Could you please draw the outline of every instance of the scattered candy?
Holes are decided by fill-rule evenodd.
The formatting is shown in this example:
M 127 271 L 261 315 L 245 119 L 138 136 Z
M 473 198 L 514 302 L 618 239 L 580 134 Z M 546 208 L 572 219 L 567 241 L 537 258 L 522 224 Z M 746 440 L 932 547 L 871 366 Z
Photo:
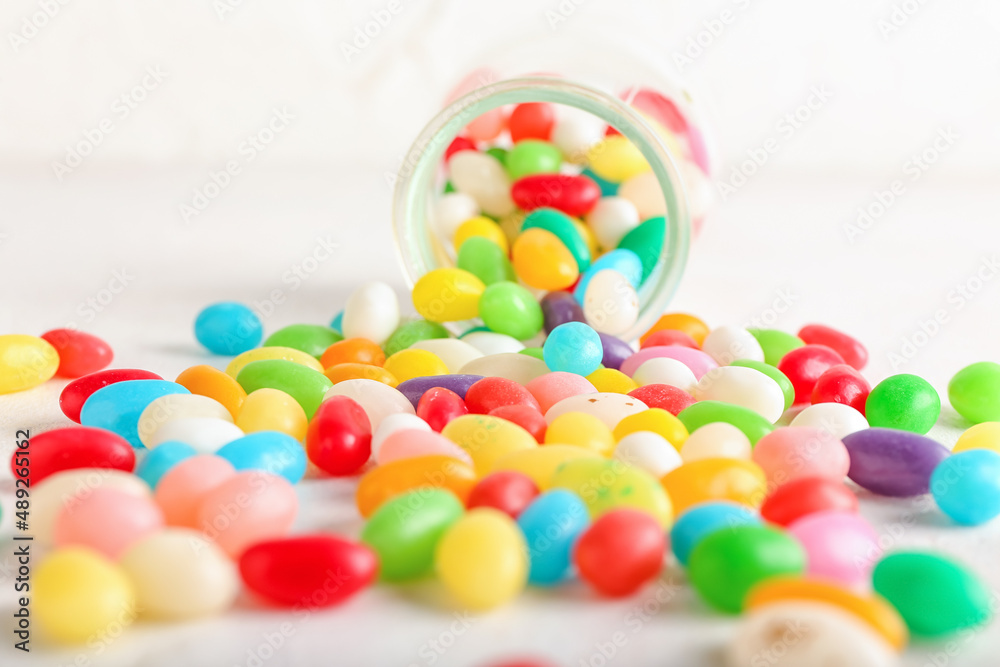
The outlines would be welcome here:
M 60 358 L 56 349 L 45 339 L 33 336 L 17 334 L 0 335 L 0 394 L 23 391 L 44 383 L 55 375 L 60 364 Z
M 98 337 L 73 329 L 53 329 L 40 336 L 54 347 L 59 357 L 59 364 L 56 372 L 57 376 L 68 378 L 78 378 L 101 370 L 109 365 L 113 358 L 113 351 L 107 343 Z
M 194 324 L 195 338 L 207 349 L 214 354 L 234 356 L 259 346 L 263 336 L 263 328 L 259 317 L 247 306 L 234 302 L 222 302 L 207 307 L 198 314 Z

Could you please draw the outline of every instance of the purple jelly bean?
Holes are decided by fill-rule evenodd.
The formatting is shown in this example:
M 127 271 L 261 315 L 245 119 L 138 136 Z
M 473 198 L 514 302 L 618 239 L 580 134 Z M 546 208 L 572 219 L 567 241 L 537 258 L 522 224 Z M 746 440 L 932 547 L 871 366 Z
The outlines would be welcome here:
M 540 303 L 544 318 L 544 327 L 546 334 L 559 325 L 570 322 L 576 322 L 587 323 L 581 306 L 570 292 L 554 291 L 543 297 Z
M 869 428 L 849 434 L 842 439 L 850 455 L 849 478 L 860 486 L 876 494 L 895 497 L 908 497 L 928 493 L 931 475 L 938 464 L 950 455 L 950 451 L 933 439 L 910 432 L 886 428 Z
M 632 356 L 635 352 L 629 344 L 623 340 L 613 336 L 599 332 L 599 336 L 601 340 L 603 349 L 603 354 L 602 363 L 606 368 L 619 369 L 625 360 Z
M 427 390 L 437 387 L 442 387 L 450 390 L 457 394 L 464 400 L 467 390 L 484 376 L 468 374 L 429 376 L 419 377 L 404 381 L 396 387 L 416 408 L 421 397 Z

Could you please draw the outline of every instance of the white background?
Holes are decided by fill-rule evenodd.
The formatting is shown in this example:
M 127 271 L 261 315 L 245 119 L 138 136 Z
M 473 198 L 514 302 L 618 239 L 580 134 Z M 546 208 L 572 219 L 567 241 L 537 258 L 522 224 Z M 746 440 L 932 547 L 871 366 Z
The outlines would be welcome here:
M 342 49 L 386 3 L 241 0 L 228 12 L 210 0 L 145 3 L 70 0 L 31 37 L 12 45 L 40 9 L 37 0 L 4 0 L 0 25 L 0 333 L 33 333 L 73 323 L 112 342 L 119 367 L 146 367 L 170 378 L 193 363 L 225 363 L 200 352 L 189 333 L 194 316 L 205 303 L 230 298 L 259 304 L 279 289 L 282 301 L 264 323 L 268 331 L 298 321 L 327 322 L 358 283 L 377 278 L 403 288 L 390 239 L 390 189 L 385 180 L 452 84 L 474 64 L 522 39 L 591 38 L 597 32 L 635 48 L 670 75 L 681 77 L 700 101 L 715 139 L 718 183 L 776 131 L 777 124 L 821 85 L 832 95 L 736 193 L 719 202 L 696 244 L 675 307 L 700 314 L 711 324 L 760 322 L 794 331 L 807 322 L 825 322 L 853 333 L 869 345 L 873 381 L 897 371 L 926 375 L 944 395 L 949 376 L 973 360 L 998 360 L 1000 209 L 1000 4 L 991 0 L 677 2 L 586 0 L 579 2 L 400 2 L 398 13 L 349 62 Z M 731 625 L 706 611 L 684 587 L 633 635 L 624 620 L 656 590 L 621 603 L 595 603 L 578 587 L 554 593 L 529 592 L 519 603 L 478 620 L 435 664 L 478 665 L 511 653 L 547 657 L 565 666 L 591 660 L 595 645 L 625 627 L 630 635 L 612 664 L 715 664 Z M 378 588 L 345 607 L 294 624 L 294 633 L 266 664 L 430 665 L 421 648 L 450 624 L 448 606 L 418 601 L 429 586 L 414 591 Z M 103 652 L 40 654 L 27 664 L 67 664 L 79 655 L 88 664 L 239 665 L 284 619 L 245 602 L 223 619 L 165 629 L 144 624 Z M 868 499 L 864 511 L 883 534 L 902 544 L 932 545 L 965 559 L 999 589 L 997 525 L 968 531 L 949 527 L 934 510 Z M 18 428 L 41 429 L 64 423 L 55 405 L 59 382 L 0 400 L 3 452 Z M 299 527 L 356 531 L 348 483 L 312 483 L 302 486 L 305 510 Z M 227 160 L 240 158 L 243 170 L 206 210 L 186 225 L 178 210 Z M 994 629 L 958 646 L 949 665 L 994 665 L 1000 639 Z M 238 152 L 242 142 L 266 125 L 277 107 L 293 115 L 292 123 L 252 162 Z M 59 178 L 52 166 L 107 117 L 114 127 L 79 167 Z M 904 190 L 862 235 L 851 235 L 848 226 L 898 179 Z M 113 104 L 141 82 L 148 67 L 165 76 L 124 118 Z M 917 179 L 907 167 L 943 130 L 957 137 Z M 303 282 L 286 276 L 327 242 L 340 248 Z M 946 406 L 936 437 L 949 444 L 964 425 Z M 931 644 L 908 651 L 906 665 L 924 665 L 945 647 Z M 9 545 L 3 545 L 1 577 L 4 596 L 10 595 Z M 116 271 L 126 277 L 126 288 L 100 304 Z M 681 65 L 678 56 L 699 39 L 705 45 Z M 892 30 L 894 10 L 907 18 Z

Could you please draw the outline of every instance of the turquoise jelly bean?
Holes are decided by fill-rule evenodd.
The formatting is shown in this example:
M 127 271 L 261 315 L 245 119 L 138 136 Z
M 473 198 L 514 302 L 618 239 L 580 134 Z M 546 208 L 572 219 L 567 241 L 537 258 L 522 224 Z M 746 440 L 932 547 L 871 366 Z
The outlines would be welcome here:
M 237 471 L 250 470 L 261 470 L 284 477 L 290 482 L 294 484 L 301 480 L 305 473 L 307 464 L 305 451 L 301 444 L 292 437 L 284 433 L 276 431 L 258 431 L 227 443 L 217 451 L 216 455 L 229 460 Z
M 698 504 L 691 507 L 676 520 L 670 532 L 670 541 L 672 549 L 679 562 L 686 566 L 691 553 L 701 540 L 718 530 L 738 525 L 761 524 L 759 516 L 747 507 L 735 503 L 722 501 L 713 501 Z
M 343 330 L 342 323 L 344 312 L 342 309 L 333 319 L 331 322 L 330 327 L 336 331 L 342 334 Z
M 235 302 L 222 302 L 208 306 L 200 312 L 196 319 L 194 327 L 196 339 L 212 353 L 222 355 L 236 355 L 254 348 L 260 344 L 263 334 L 263 329 L 260 319 L 248 306 Z
M 972 449 L 953 454 L 939 463 L 931 475 L 930 484 L 931 492 L 940 509 L 957 523 L 965 525 L 980 525 L 1000 515 L 1000 454 L 990 449 Z
M 529 552 L 530 561 L 529 582 L 538 585 L 555 585 L 566 579 L 571 569 L 571 558 L 573 545 L 589 523 L 589 515 L 585 503 L 575 494 L 561 488 L 540 495 L 518 516 L 517 523 L 524 535 Z
M 568 372 L 586 376 L 598 369 L 603 358 L 603 345 L 599 334 L 589 326 L 580 322 L 568 322 L 554 328 L 543 343 L 543 359 L 550 370 Z
M 185 443 L 178 441 L 167 441 L 152 449 L 136 466 L 135 474 L 146 482 L 154 490 L 160 480 L 169 470 L 182 461 L 198 454 L 197 450 Z
M 643 268 L 642 263 L 638 256 L 630 250 L 624 249 L 615 249 L 603 255 L 591 264 L 590 268 L 581 276 L 574 291 L 574 296 L 581 305 L 583 305 L 585 293 L 590 281 L 596 273 L 604 269 L 612 269 L 623 275 L 634 288 L 638 289 L 642 280 Z
M 581 175 L 585 176 L 597 183 L 601 190 L 601 197 L 616 196 L 620 184 L 603 179 L 587 168 L 581 172 Z
M 170 394 L 190 394 L 189 390 L 179 384 L 163 380 L 129 380 L 108 385 L 94 392 L 84 404 L 80 414 L 80 423 L 85 426 L 93 426 L 114 432 L 126 439 L 134 448 L 145 448 L 138 435 L 138 421 L 144 409 L 155 399 Z

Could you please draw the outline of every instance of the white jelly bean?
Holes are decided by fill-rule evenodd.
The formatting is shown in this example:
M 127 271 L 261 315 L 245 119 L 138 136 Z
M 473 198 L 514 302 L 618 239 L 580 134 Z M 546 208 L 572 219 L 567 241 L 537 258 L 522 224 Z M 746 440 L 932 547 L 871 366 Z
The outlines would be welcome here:
M 418 430 L 431 431 L 430 426 L 421 418 L 414 414 L 399 412 L 401 413 L 390 414 L 382 420 L 378 427 L 373 433 L 371 444 L 372 458 L 377 460 L 379 450 L 386 439 L 395 432 L 401 430 Z
M 727 366 L 737 360 L 749 360 L 763 362 L 765 357 L 762 347 L 754 336 L 746 329 L 731 325 L 724 325 L 714 329 L 707 335 L 702 344 L 702 351 L 708 354 L 721 366 Z
M 382 420 L 392 414 L 401 413 L 415 414 L 414 407 L 406 397 L 396 389 L 378 381 L 366 379 L 353 379 L 340 382 L 327 391 L 324 396 L 324 400 L 337 395 L 347 396 L 359 403 L 369 417 L 371 428 L 373 432 L 377 430 Z
M 435 203 L 432 215 L 434 225 L 441 236 L 449 239 L 453 238 L 459 226 L 464 222 L 479 215 L 480 211 L 477 201 L 467 194 L 459 192 L 452 192 L 441 195 Z
M 629 200 L 622 197 L 611 196 L 601 198 L 586 216 L 586 222 L 593 232 L 599 243 L 605 249 L 615 248 L 624 236 L 639 224 L 640 217 L 635 205 Z
M 857 410 L 846 404 L 830 402 L 812 405 L 805 408 L 791 421 L 790 426 L 809 426 L 821 428 L 835 438 L 842 439 L 847 435 L 868 428 L 869 424 L 864 416 Z
M 151 491 L 148 485 L 139 478 L 129 473 L 115 469 L 80 468 L 60 471 L 49 476 L 31 487 L 31 508 L 30 523 L 35 541 L 41 546 L 51 545 L 56 518 L 63 507 L 74 504 L 89 495 L 96 489 L 110 489 L 124 492 L 139 497 L 150 497 Z
M 588 323 L 595 331 L 615 336 L 620 336 L 629 330 L 637 321 L 639 314 L 639 300 L 636 290 L 622 274 L 612 269 L 603 269 L 595 274 L 588 284 L 584 297 L 583 310 Z
M 625 436 L 618 443 L 614 451 L 613 458 L 630 464 L 645 470 L 658 479 L 672 470 L 680 466 L 683 462 L 681 456 L 673 445 L 659 434 L 648 431 L 636 431 Z
M 583 162 L 589 149 L 603 139 L 605 132 L 606 124 L 599 118 L 591 114 L 572 107 L 559 107 L 559 114 L 550 136 L 551 142 L 560 149 L 567 161 L 578 163 Z
M 752 446 L 750 441 L 742 431 L 731 424 L 724 422 L 713 422 L 696 429 L 685 441 L 681 448 L 680 455 L 684 462 L 688 462 L 708 458 L 728 458 L 750 460 L 752 453 Z
M 157 430 L 166 423 L 175 419 L 194 417 L 208 417 L 221 419 L 233 423 L 233 417 L 227 408 L 217 401 L 209 397 L 195 394 L 169 394 L 155 399 L 143 410 L 138 421 L 138 435 L 143 444 L 149 447 Z
M 460 339 L 480 351 L 484 355 L 490 355 L 503 353 L 518 352 L 525 348 L 524 344 L 511 336 L 495 332 L 477 331 L 464 336 Z
M 179 441 L 189 445 L 202 454 L 212 454 L 224 445 L 245 435 L 244 431 L 230 421 L 212 417 L 187 417 L 169 421 L 160 427 L 151 438 L 147 446 L 151 449 L 169 441 Z
M 697 385 L 698 381 L 691 369 L 682 362 L 671 358 L 659 357 L 647 360 L 638 367 L 631 378 L 640 386 L 651 384 L 664 384 L 676 387 L 691 394 Z
M 626 417 L 648 409 L 647 405 L 641 401 L 625 394 L 604 392 L 577 395 L 565 398 L 552 405 L 545 414 L 546 423 L 551 424 L 554 419 L 563 414 L 570 412 L 583 412 L 599 418 L 612 430 Z
M 646 220 L 653 217 L 666 215 L 666 202 L 658 180 L 652 171 L 647 171 L 639 174 L 622 183 L 617 192 L 617 196 L 627 199 L 634 204 L 640 220 Z
M 428 351 L 438 356 L 448 368 L 450 373 L 458 373 L 462 367 L 473 360 L 484 356 L 481 351 L 464 340 L 454 339 L 429 339 L 415 342 L 409 348 Z
M 470 195 L 477 203 L 484 213 L 497 217 L 505 216 L 515 210 L 515 205 L 510 195 L 510 180 L 500 162 L 494 156 L 478 151 L 461 151 L 451 156 L 448 162 L 451 182 L 457 191 Z
M 510 352 L 487 355 L 472 361 L 462 367 L 459 374 L 481 375 L 487 377 L 502 377 L 524 385 L 536 378 L 550 372 L 545 363 L 541 360 L 529 355 Z
M 781 416 L 784 410 L 784 395 L 779 385 L 773 379 L 761 372 L 751 368 L 736 366 L 723 366 L 707 372 L 698 383 L 693 394 L 697 400 L 712 400 L 721 401 L 741 406 L 753 410 L 772 423 L 776 422 Z
M 399 303 L 395 292 L 388 284 L 376 281 L 363 285 L 350 296 L 345 306 L 342 322 L 342 332 L 346 338 L 361 337 L 382 345 L 400 324 Z

